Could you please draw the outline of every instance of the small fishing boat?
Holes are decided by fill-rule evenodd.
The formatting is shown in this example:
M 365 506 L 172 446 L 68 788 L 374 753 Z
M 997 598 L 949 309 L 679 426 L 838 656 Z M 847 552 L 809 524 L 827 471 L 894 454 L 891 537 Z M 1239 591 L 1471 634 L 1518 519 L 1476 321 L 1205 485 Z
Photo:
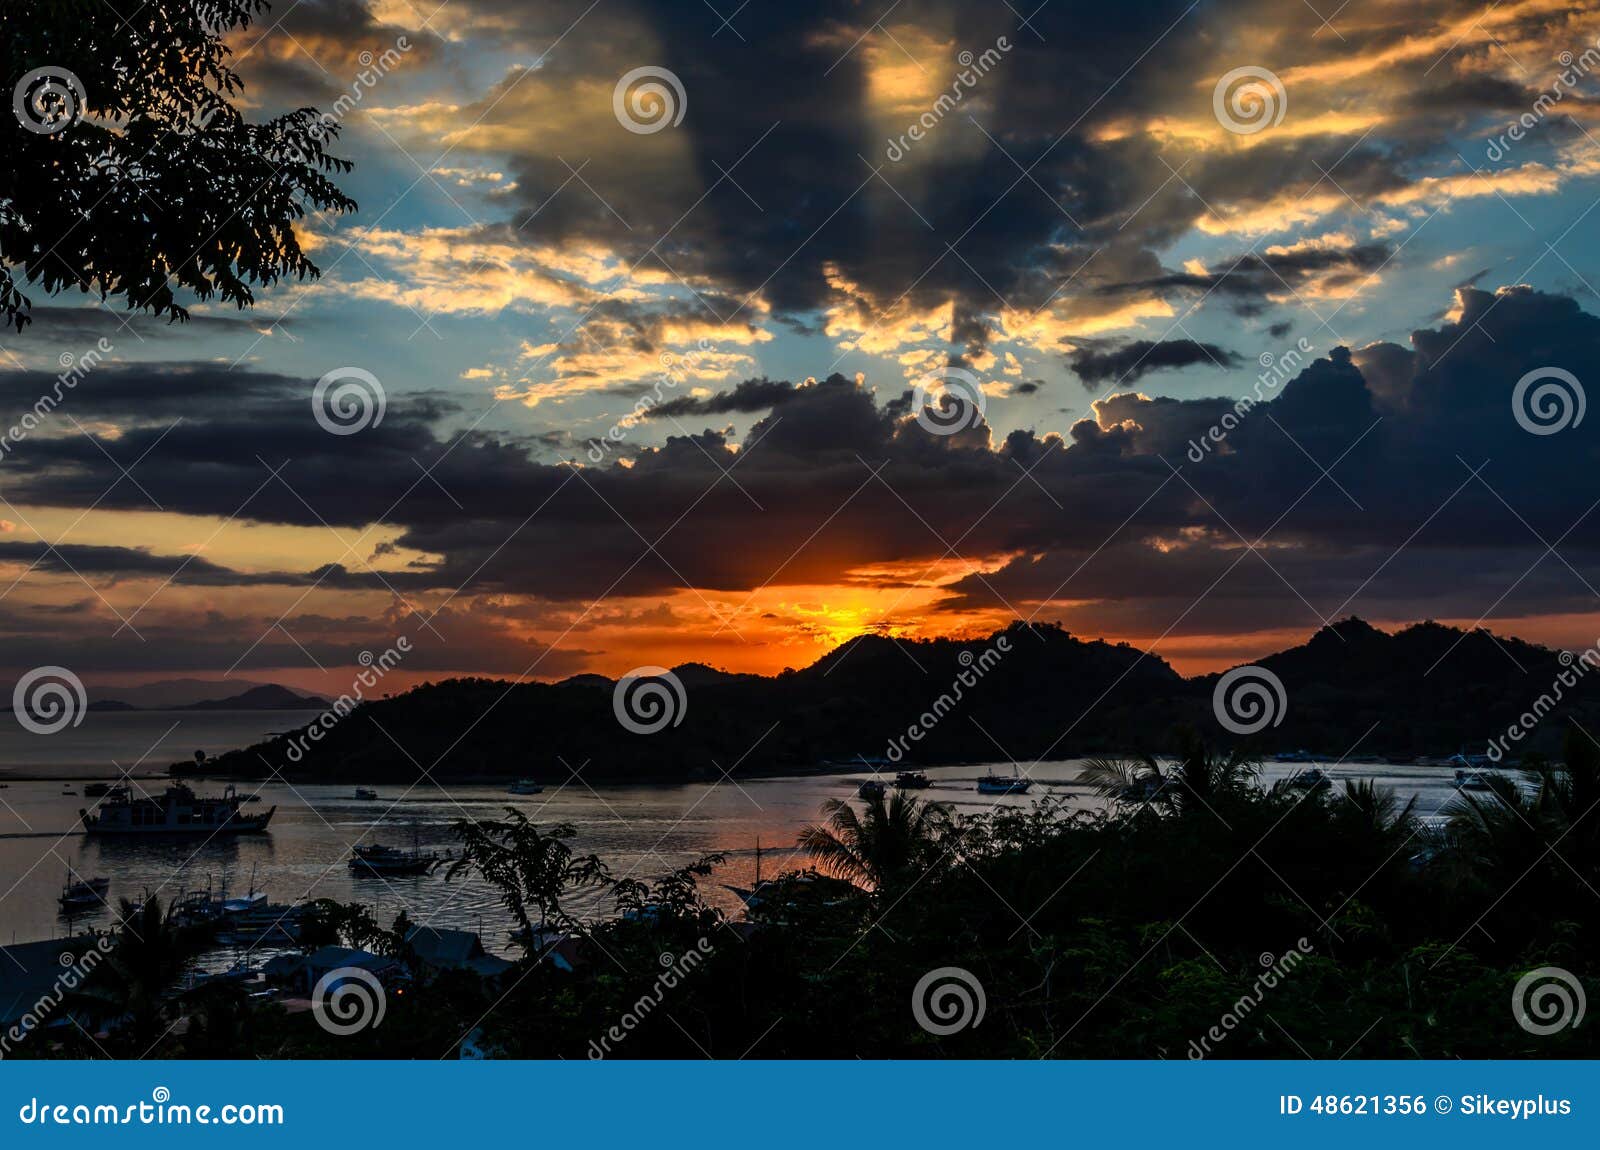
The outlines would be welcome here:
M 182 893 L 174 897 L 169 905 L 168 917 L 178 927 L 194 927 L 210 922 L 215 918 L 215 902 L 208 884 L 207 890 L 193 890 Z
M 998 775 L 992 772 L 978 780 L 977 789 L 980 794 L 1003 795 L 1022 795 L 1027 793 L 1033 783 L 1017 774 L 1013 764 L 1013 776 Z
M 109 888 L 109 879 L 104 877 L 95 877 L 84 880 L 74 879 L 69 870 L 67 881 L 58 899 L 61 910 L 66 913 L 94 909 L 105 905 L 105 896 Z
M 368 801 L 369 800 L 376 800 L 378 796 L 377 792 L 372 789 L 358 786 L 354 789 L 353 798 L 356 800 Z
M 384 844 L 373 844 L 354 847 L 348 866 L 353 873 L 380 877 L 422 875 L 430 872 L 444 860 L 437 852 L 424 852 L 414 848 L 408 851 Z
M 927 775 L 919 771 L 907 771 L 898 773 L 894 785 L 901 790 L 913 789 L 924 789 L 929 787 L 931 783 Z
M 865 799 L 873 799 L 885 797 L 887 788 L 882 782 L 875 780 L 867 780 L 860 784 L 857 791 L 858 797 Z
M 507 788 L 507 793 L 515 795 L 532 795 L 542 793 L 544 787 L 530 779 L 524 778 L 518 780 Z

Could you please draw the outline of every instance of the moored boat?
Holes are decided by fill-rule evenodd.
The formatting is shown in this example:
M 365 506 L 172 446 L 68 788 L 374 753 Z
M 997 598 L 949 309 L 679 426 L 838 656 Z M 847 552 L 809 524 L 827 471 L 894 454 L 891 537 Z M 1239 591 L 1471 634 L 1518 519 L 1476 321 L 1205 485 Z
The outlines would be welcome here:
M 102 802 L 92 811 L 85 809 L 79 811 L 86 833 L 106 835 L 184 835 L 209 836 L 264 832 L 275 810 L 275 806 L 259 814 L 243 815 L 238 809 L 242 801 L 230 783 L 221 797 L 198 796 L 187 785 L 180 783 L 169 787 L 159 798 L 125 796 Z
M 353 873 L 378 876 L 427 874 L 444 860 L 437 852 L 425 852 L 415 849 L 407 851 L 384 844 L 373 844 L 364 846 L 355 846 L 348 864 Z
M 979 793 L 997 795 L 1019 795 L 1026 794 L 1032 785 L 1031 781 L 1014 774 L 1013 776 L 1002 776 L 992 772 L 978 780 L 977 789 Z
M 894 785 L 900 789 L 924 789 L 932 785 L 926 773 L 918 771 L 904 771 L 897 775 Z
M 105 896 L 109 888 L 109 879 L 104 877 L 95 877 L 87 879 L 75 879 L 69 870 L 68 879 L 58 899 L 61 910 L 66 913 L 99 908 L 106 904 Z
M 865 799 L 883 798 L 886 793 L 886 785 L 876 780 L 867 780 L 860 784 L 857 791 L 858 797 Z

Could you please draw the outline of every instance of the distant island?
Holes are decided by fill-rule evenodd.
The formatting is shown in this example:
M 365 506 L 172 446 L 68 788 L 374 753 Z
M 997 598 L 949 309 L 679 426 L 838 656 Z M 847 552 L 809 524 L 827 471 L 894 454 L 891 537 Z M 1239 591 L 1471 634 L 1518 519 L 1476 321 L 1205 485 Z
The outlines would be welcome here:
M 196 680 L 179 680 L 143 688 L 123 689 L 112 688 L 120 697 L 101 698 L 90 702 L 86 709 L 93 712 L 174 711 L 320 710 L 328 705 L 329 700 L 317 695 L 299 693 L 276 684 L 250 684 L 242 691 L 224 696 L 210 697 L 209 693 L 225 689 L 227 685 Z M 173 696 L 182 691 L 187 691 L 190 701 L 178 702 Z M 194 700 L 197 690 L 206 696 Z
M 614 680 L 590 673 L 552 684 L 469 678 L 423 684 L 395 697 L 365 702 L 327 724 L 315 742 L 300 728 L 197 764 L 173 764 L 173 773 L 261 777 L 269 764 L 288 778 L 333 781 L 414 781 L 424 767 L 436 779 L 532 778 L 559 783 L 580 767 L 586 781 L 703 780 L 818 770 L 866 756 L 906 767 L 966 762 L 1052 759 L 1111 752 L 1175 750 L 1175 732 L 1183 727 L 1266 754 L 1304 749 L 1327 757 L 1448 755 L 1463 749 L 1480 754 L 1573 667 L 1571 656 L 1517 639 L 1425 622 L 1390 633 L 1352 617 L 1320 629 L 1305 644 L 1256 660 L 1282 682 L 1288 702 L 1280 721 L 1243 740 L 1223 729 L 1212 709 L 1218 674 L 1184 678 L 1162 659 L 1125 644 L 1082 639 L 1053 624 L 1016 624 L 983 639 L 899 640 L 870 634 L 851 639 L 806 668 L 768 676 L 732 674 L 696 663 L 673 668 L 685 691 L 680 720 L 652 734 L 636 734 L 621 725 L 613 708 Z M 1569 718 L 1600 728 L 1600 683 L 1581 678 L 1516 747 L 1517 754 L 1556 752 Z M 903 737 L 914 722 L 928 728 L 915 742 Z M 977 681 L 949 700 L 961 675 Z M 1008 650 L 996 659 L 991 652 L 1003 639 Z

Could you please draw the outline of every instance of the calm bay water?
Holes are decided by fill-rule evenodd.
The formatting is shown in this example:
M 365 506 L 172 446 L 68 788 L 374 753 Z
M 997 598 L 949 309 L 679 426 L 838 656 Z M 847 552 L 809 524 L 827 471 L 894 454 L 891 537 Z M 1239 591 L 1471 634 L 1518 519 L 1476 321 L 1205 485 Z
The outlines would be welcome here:
M 0 721 L 0 783 L 18 777 L 81 778 L 164 775 L 172 762 L 191 761 L 196 750 L 217 754 L 258 742 L 270 733 L 295 729 L 316 718 L 317 711 L 87 711 L 79 724 L 48 735 L 27 732 L 9 715 Z
M 700 783 L 589 787 L 575 780 L 535 796 L 511 796 L 498 786 L 379 786 L 377 801 L 355 800 L 352 785 L 241 784 L 262 796 L 257 810 L 276 806 L 269 834 L 211 841 L 91 839 L 78 824 L 83 778 L 115 778 L 145 754 L 145 763 L 131 778 L 158 794 L 167 763 L 192 756 L 193 749 L 221 750 L 306 721 L 299 713 L 147 713 L 90 714 L 82 729 L 0 746 L 0 901 L 0 943 L 44 938 L 109 922 L 107 912 L 67 921 L 57 916 L 57 899 L 67 869 L 111 878 L 110 900 L 155 892 L 163 899 L 208 885 L 242 894 L 252 883 L 277 903 L 324 897 L 367 904 L 385 926 L 403 906 L 414 921 L 481 932 L 489 948 L 505 952 L 510 922 L 491 890 L 474 878 L 445 882 L 442 870 L 428 876 L 384 879 L 352 875 L 346 864 L 353 845 L 377 842 L 444 850 L 455 846 L 449 825 L 459 818 L 491 818 L 513 805 L 541 824 L 568 822 L 576 828 L 575 850 L 602 856 L 616 875 L 652 879 L 710 852 L 724 851 L 730 857 L 706 885 L 709 900 L 735 914 L 742 903 L 721 884 L 748 886 L 754 881 L 759 837 L 764 877 L 805 862 L 793 848 L 800 828 L 816 819 L 826 798 L 851 798 L 863 773 Z M 979 796 L 974 786 L 988 764 L 932 768 L 926 797 L 975 813 L 1000 804 L 1026 807 L 1048 793 L 1064 796 L 1072 806 L 1090 808 L 1100 801 L 1074 782 L 1083 764 L 1074 760 L 1039 764 L 1030 773 L 1039 785 L 1026 797 Z M 1332 778 L 1373 777 L 1406 795 L 1417 794 L 1422 815 L 1434 814 L 1455 792 L 1447 767 L 1325 766 Z M 1299 769 L 1286 764 L 1268 764 L 1268 781 Z M 195 780 L 197 792 L 219 792 L 221 781 Z M 607 907 L 577 903 L 580 913 L 605 913 Z

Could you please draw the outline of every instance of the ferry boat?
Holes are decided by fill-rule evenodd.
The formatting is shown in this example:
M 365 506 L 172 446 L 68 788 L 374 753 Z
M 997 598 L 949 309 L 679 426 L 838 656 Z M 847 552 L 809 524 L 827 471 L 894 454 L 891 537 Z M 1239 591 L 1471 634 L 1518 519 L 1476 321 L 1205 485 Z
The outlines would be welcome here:
M 242 800 L 231 783 L 226 787 L 221 797 L 199 797 L 186 785 L 180 783 L 169 787 L 160 798 L 116 798 L 101 803 L 94 810 L 80 809 L 80 816 L 86 833 L 106 835 L 188 835 L 207 836 L 265 832 L 276 807 L 257 814 L 241 814 L 239 810 Z

